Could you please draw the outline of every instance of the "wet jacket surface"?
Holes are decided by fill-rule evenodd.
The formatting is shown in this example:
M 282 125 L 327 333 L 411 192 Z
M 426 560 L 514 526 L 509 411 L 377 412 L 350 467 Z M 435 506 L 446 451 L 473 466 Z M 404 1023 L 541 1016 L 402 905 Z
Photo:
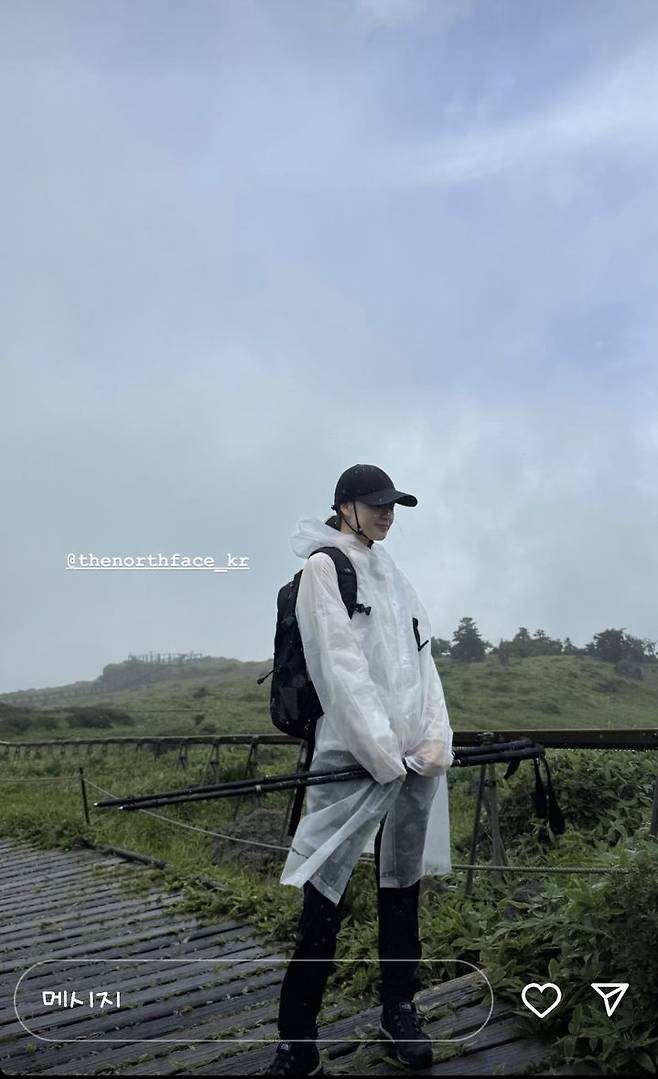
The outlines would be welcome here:
M 307 879 L 334 903 L 338 903 L 360 854 L 373 848 L 374 836 L 383 817 L 387 817 L 381 841 L 381 886 L 408 887 L 423 875 L 448 873 L 451 866 L 446 772 L 451 762 L 452 733 L 440 678 L 431 654 L 429 618 L 414 589 L 379 541 L 368 547 L 352 534 L 344 535 L 314 517 L 301 520 L 291 540 L 292 552 L 307 560 L 301 576 L 296 611 L 308 671 L 324 712 L 318 721 L 312 771 L 322 771 L 360 765 L 373 777 L 306 788 L 305 808 L 283 869 L 281 882 L 302 888 Z M 324 552 L 308 557 L 321 546 L 338 546 L 350 559 L 357 574 L 357 602 L 371 608 L 370 615 L 355 611 L 351 621 L 340 594 L 334 563 Z M 411 618 L 417 617 L 421 643 L 428 642 L 419 652 Z

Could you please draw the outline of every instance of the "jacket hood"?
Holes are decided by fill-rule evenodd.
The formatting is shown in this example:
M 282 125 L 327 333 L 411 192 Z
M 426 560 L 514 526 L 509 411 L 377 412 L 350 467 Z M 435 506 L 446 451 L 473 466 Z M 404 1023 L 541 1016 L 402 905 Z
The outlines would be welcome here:
M 324 546 L 335 546 L 341 548 L 347 553 L 355 549 L 368 550 L 355 535 L 341 533 L 325 523 L 321 518 L 305 518 L 299 521 L 295 531 L 290 538 L 290 545 L 293 553 L 301 558 L 306 559 L 315 550 Z

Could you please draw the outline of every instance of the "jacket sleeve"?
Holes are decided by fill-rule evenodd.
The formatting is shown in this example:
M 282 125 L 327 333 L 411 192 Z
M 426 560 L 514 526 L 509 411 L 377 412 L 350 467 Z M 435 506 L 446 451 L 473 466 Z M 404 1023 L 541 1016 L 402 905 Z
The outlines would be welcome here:
M 333 561 L 323 551 L 307 560 L 300 580 L 296 611 L 308 674 L 313 683 L 323 710 L 332 714 L 336 728 L 344 737 L 346 748 L 378 783 L 388 783 L 406 774 L 398 742 L 369 671 L 368 662 L 358 641 L 340 593 L 337 574 Z
M 428 616 L 423 607 L 416 601 L 415 608 L 422 617 L 421 628 L 426 627 L 421 634 L 421 641 L 427 637 L 429 643 L 422 648 L 419 654 L 420 674 L 424 704 L 417 742 L 405 756 L 406 763 L 414 770 L 424 775 L 440 775 L 450 768 L 453 758 L 452 747 L 453 733 L 450 723 L 442 683 L 431 652 L 431 629 Z

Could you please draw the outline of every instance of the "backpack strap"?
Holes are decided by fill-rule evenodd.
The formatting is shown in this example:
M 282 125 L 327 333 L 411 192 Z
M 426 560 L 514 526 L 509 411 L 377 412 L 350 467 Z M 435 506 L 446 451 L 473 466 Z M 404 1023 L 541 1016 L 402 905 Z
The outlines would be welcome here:
M 310 556 L 321 551 L 329 555 L 334 563 L 336 569 L 341 597 L 349 614 L 350 620 L 355 610 L 369 614 L 371 608 L 356 603 L 357 587 L 356 572 L 350 559 L 339 549 L 335 547 L 325 547 L 312 551 Z M 297 789 L 291 812 L 288 834 L 293 837 L 300 821 L 305 793 L 305 788 L 301 786 Z M 307 747 L 303 770 L 308 771 L 311 765 L 315 746 L 315 731 L 312 727 L 306 743 Z M 302 571 L 296 575 L 296 589 L 294 599 L 298 590 Z
M 356 572 L 351 561 L 343 551 L 336 547 L 326 546 L 310 553 L 309 557 L 316 553 L 323 552 L 330 556 L 335 565 L 341 597 L 347 609 L 350 620 L 356 610 L 369 614 L 371 608 L 356 603 L 357 589 L 357 581 Z

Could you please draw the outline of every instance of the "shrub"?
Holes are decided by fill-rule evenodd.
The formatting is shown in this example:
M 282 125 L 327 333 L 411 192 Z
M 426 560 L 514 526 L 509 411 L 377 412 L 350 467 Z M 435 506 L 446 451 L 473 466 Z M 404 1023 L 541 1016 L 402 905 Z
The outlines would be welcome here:
M 68 715 L 67 722 L 70 728 L 74 729 L 81 728 L 106 729 L 112 727 L 112 722 L 109 717 L 101 716 L 82 716 Z
M 630 657 L 625 657 L 616 663 L 614 667 L 615 672 L 625 677 L 632 678 L 636 680 L 643 680 L 643 672 L 640 664 L 634 661 Z
M 32 717 L 24 717 L 15 716 L 3 720 L 2 727 L 3 732 L 9 734 L 21 734 L 26 732 L 33 727 L 34 721 Z
M 547 755 L 556 796 L 565 818 L 567 836 L 581 832 L 591 839 L 613 843 L 632 834 L 648 819 L 652 802 L 656 767 L 655 754 L 591 750 L 549 751 Z M 503 780 L 498 784 L 501 800 L 500 817 L 501 833 L 506 843 L 538 833 L 539 823 L 534 816 L 534 772 L 530 762 L 522 762 L 519 770 L 507 783 Z
M 66 720 L 70 728 L 83 728 L 106 729 L 116 725 L 134 725 L 134 720 L 127 712 L 109 707 L 105 708 L 90 706 L 71 706 L 68 710 Z
M 53 716 L 40 716 L 35 724 L 45 731 L 53 731 L 59 727 L 59 719 Z
M 563 991 L 562 1005 L 543 1021 L 542 1029 L 560 1037 L 559 1047 L 565 1058 L 595 1061 L 606 1072 L 625 1075 L 658 1070 L 658 965 L 655 960 L 658 931 L 658 850 L 653 840 L 642 840 L 635 849 L 622 854 L 620 861 L 628 872 L 592 882 L 579 877 L 568 880 L 564 885 L 548 884 L 534 900 L 513 902 L 514 917 L 502 919 L 485 941 L 481 957 L 497 983 L 498 991 L 514 997 L 518 1005 L 520 986 L 532 981 L 554 980 Z M 627 980 L 631 987 L 614 1013 L 614 1023 L 607 1016 L 600 998 L 591 987 L 591 983 L 618 980 Z

